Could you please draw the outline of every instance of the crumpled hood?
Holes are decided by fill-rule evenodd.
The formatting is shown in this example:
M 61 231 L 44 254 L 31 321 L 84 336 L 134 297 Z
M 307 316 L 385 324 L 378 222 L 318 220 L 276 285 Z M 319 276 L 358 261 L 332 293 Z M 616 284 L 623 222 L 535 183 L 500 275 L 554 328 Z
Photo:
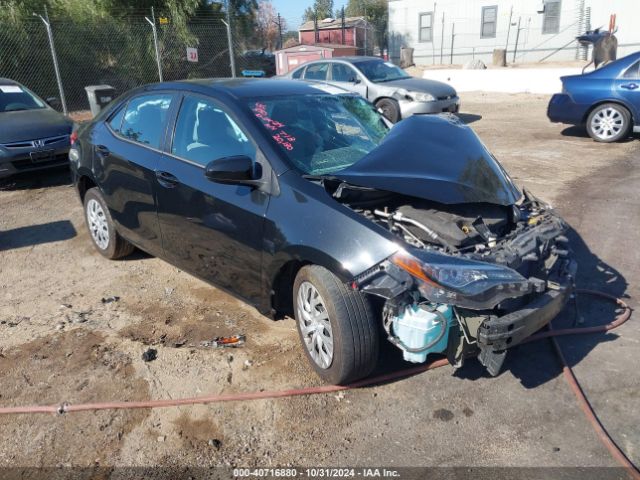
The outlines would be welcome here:
M 70 134 L 72 130 L 73 122 L 54 110 L 47 108 L 27 110 L 0 112 L 0 144 L 39 139 Z
M 396 124 L 378 146 L 353 165 L 341 171 L 334 173 L 335 177 L 354 185 L 389 191 L 446 204 L 482 202 L 506 206 L 516 203 L 522 195 L 499 163 L 487 149 L 472 129 L 464 124 L 455 116 L 432 115 L 428 116 L 413 116 Z

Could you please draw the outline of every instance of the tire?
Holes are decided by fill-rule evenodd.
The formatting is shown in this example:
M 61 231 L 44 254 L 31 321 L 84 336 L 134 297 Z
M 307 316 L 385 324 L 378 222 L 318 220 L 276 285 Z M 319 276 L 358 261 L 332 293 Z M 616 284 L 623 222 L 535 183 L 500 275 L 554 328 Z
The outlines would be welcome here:
M 85 221 L 93 244 L 100 254 L 109 259 L 116 259 L 124 257 L 132 253 L 136 248 L 121 236 L 116 230 L 112 217 L 101 193 L 97 187 L 89 189 L 85 194 L 84 203 Z
M 400 109 L 398 104 L 395 100 L 384 98 L 376 102 L 375 106 L 382 110 L 383 116 L 393 123 L 397 123 L 400 119 Z
M 316 372 L 325 382 L 333 384 L 345 384 L 368 376 L 376 366 L 379 354 L 379 332 L 369 299 L 362 293 L 348 289 L 338 278 L 325 268 L 313 264 L 302 268 L 297 275 L 293 287 L 294 310 L 298 331 L 305 354 Z M 320 340 L 316 340 L 312 331 L 314 327 Z M 305 303 L 304 295 L 312 300 Z M 313 317 L 310 312 L 316 312 Z
M 588 134 L 597 142 L 610 143 L 615 142 L 627 137 L 629 133 L 631 125 L 631 116 L 628 110 L 624 106 L 614 103 L 607 103 L 599 105 L 589 114 L 586 125 Z

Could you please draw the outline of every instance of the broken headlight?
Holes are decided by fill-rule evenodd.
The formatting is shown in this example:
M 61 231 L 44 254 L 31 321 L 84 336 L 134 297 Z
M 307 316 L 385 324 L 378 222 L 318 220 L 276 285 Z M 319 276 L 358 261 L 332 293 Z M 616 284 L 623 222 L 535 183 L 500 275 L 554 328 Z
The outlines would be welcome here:
M 429 252 L 418 251 L 413 255 L 401 250 L 389 259 L 394 265 L 410 274 L 417 282 L 417 286 L 421 295 L 428 300 L 435 303 L 449 304 L 474 309 L 485 309 L 494 307 L 503 300 L 507 298 L 519 297 L 532 291 L 534 286 L 517 272 L 507 267 Z

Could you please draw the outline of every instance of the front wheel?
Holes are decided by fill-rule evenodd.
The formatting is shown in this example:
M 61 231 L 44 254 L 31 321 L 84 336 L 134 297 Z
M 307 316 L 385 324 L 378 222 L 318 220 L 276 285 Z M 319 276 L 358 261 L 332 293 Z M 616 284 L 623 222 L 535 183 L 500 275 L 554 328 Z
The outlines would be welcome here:
M 615 142 L 624 138 L 628 135 L 631 124 L 631 116 L 628 110 L 624 107 L 618 104 L 612 103 L 608 103 L 597 106 L 589 115 L 587 121 L 587 129 L 588 133 L 595 141 L 607 143 Z
M 366 296 L 357 291 L 351 290 L 327 269 L 313 264 L 302 268 L 296 277 L 294 284 L 294 311 L 299 334 L 307 357 L 317 374 L 328 383 L 343 384 L 368 376 L 376 365 L 379 351 L 379 333 L 369 300 Z
M 382 115 L 386 118 L 393 123 L 397 123 L 400 119 L 400 109 L 398 104 L 394 99 L 384 98 L 376 102 L 375 106 L 382 111 Z

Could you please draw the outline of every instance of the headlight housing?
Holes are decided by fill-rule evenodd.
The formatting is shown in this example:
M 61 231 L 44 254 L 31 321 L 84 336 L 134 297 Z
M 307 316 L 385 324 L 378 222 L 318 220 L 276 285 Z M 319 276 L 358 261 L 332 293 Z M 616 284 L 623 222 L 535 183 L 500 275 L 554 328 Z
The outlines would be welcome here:
M 522 296 L 534 290 L 534 285 L 514 270 L 503 266 L 430 252 L 418 252 L 414 255 L 402 250 L 389 259 L 391 263 L 410 274 L 417 282 L 418 289 L 423 297 L 434 303 L 452 304 L 457 306 L 475 309 L 488 309 L 492 308 L 505 299 Z
M 413 101 L 422 102 L 429 102 L 434 101 L 436 100 L 434 96 L 430 94 L 422 92 L 409 92 L 409 96 L 410 96 L 415 100 Z

